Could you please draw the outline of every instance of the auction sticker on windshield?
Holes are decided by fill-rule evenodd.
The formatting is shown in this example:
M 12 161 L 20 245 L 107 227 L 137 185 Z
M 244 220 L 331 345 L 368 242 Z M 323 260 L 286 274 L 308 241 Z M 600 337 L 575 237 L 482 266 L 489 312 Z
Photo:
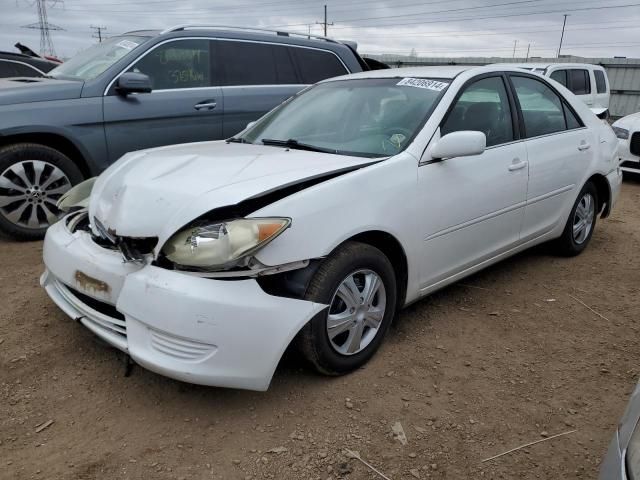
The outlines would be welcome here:
M 419 88 L 427 89 L 437 91 L 441 91 L 445 89 L 450 83 L 438 81 L 426 79 L 414 78 L 404 78 L 399 82 L 398 81 L 397 86 L 409 86 Z
M 138 46 L 139 44 L 132 41 L 127 40 L 123 40 L 116 44 L 118 46 L 128 50 L 131 50 Z

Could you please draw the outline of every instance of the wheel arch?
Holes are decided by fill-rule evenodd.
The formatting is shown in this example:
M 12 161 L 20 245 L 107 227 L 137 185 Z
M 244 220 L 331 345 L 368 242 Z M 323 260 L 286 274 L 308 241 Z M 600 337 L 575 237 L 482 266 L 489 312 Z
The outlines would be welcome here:
M 8 146 L 21 143 L 39 144 L 59 151 L 71 159 L 78 167 L 86 179 L 93 175 L 87 161 L 87 157 L 74 142 L 59 133 L 45 132 L 30 132 L 28 133 L 19 133 L 7 135 L 0 135 L 0 147 Z
M 601 218 L 605 218 L 609 216 L 611 209 L 611 188 L 608 181 L 604 175 L 597 173 L 588 178 L 587 184 L 589 182 L 594 184 L 596 188 L 598 199 L 597 212 L 600 213 Z
M 370 230 L 355 235 L 344 241 L 352 241 L 364 243 L 372 246 L 380 250 L 388 258 L 392 265 L 396 276 L 397 286 L 397 310 L 401 309 L 406 304 L 406 299 L 409 273 L 407 257 L 405 250 L 399 240 L 394 236 L 387 232 L 379 230 Z
M 389 260 L 392 264 L 397 281 L 397 310 L 401 309 L 406 303 L 409 271 L 407 257 L 405 250 L 399 240 L 390 233 L 379 230 L 371 230 L 354 234 L 335 245 L 327 255 L 310 260 L 309 265 L 304 268 L 283 273 L 258 277 L 258 282 L 267 293 L 274 295 L 300 299 L 304 298 L 309 284 L 318 267 L 326 257 L 330 255 L 347 242 L 358 242 L 370 245 L 380 250 Z

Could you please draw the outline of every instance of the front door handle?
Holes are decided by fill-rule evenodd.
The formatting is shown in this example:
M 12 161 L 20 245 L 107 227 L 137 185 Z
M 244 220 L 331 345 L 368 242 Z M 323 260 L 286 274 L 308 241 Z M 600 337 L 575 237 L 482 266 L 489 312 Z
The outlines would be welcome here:
M 579 152 L 580 151 L 584 151 L 589 149 L 590 148 L 590 144 L 585 141 L 582 141 L 578 147 Z
M 195 105 L 194 104 L 194 109 L 199 111 L 204 109 L 208 110 L 212 110 L 216 108 L 217 104 L 215 100 L 206 100 L 204 101 L 199 103 Z
M 516 171 L 524 168 L 528 165 L 526 161 L 521 161 L 520 159 L 516 158 L 508 168 L 509 171 Z

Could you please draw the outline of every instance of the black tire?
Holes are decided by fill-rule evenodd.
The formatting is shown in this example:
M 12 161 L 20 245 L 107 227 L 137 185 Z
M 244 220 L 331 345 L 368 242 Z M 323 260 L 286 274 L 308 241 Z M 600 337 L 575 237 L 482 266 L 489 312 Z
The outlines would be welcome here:
M 298 344 L 304 356 L 320 373 L 328 375 L 341 375 L 361 367 L 372 357 L 382 342 L 396 312 L 397 294 L 396 280 L 394 270 L 388 258 L 378 249 L 370 245 L 357 242 L 347 242 L 330 255 L 318 268 L 307 289 L 305 299 L 324 304 L 330 304 L 337 289 L 348 276 L 355 272 L 364 270 L 373 272 L 381 279 L 386 295 L 386 303 L 382 320 L 372 339 L 361 351 L 351 354 L 341 354 L 334 348 L 327 332 L 327 323 L 331 306 L 313 318 L 302 330 L 298 338 Z
M 78 166 L 68 157 L 57 150 L 43 145 L 32 143 L 19 143 L 0 148 L 0 178 L 11 167 L 17 165 L 21 162 L 42 161 L 62 171 L 66 177 L 62 184 L 66 187 L 67 181 L 72 185 L 80 183 L 84 178 Z M 31 227 L 10 220 L 7 216 L 17 208 L 15 203 L 0 208 L 0 236 L 7 238 L 26 241 L 42 239 L 50 222 L 40 214 L 40 223 L 38 227 Z M 0 184 L 0 195 L 14 195 L 16 191 Z M 60 213 L 49 202 L 46 208 L 55 213 Z M 51 201 L 58 199 L 61 194 L 56 194 L 49 197 Z M 15 179 L 16 185 L 21 183 L 20 179 Z M 51 172 L 51 167 L 46 167 L 46 172 Z M 54 182 L 50 185 L 59 185 L 59 183 Z M 29 214 L 29 210 L 24 213 Z
M 561 237 L 554 242 L 555 251 L 560 255 L 569 257 L 578 255 L 586 248 L 590 241 L 596 226 L 597 217 L 599 212 L 598 209 L 599 202 L 597 189 L 593 183 L 589 181 L 582 188 L 576 199 L 566 224 Z M 593 220 L 588 235 L 579 243 L 574 236 L 573 229 L 576 218 L 576 212 L 581 201 L 587 194 L 591 195 L 594 203 L 594 207 Z

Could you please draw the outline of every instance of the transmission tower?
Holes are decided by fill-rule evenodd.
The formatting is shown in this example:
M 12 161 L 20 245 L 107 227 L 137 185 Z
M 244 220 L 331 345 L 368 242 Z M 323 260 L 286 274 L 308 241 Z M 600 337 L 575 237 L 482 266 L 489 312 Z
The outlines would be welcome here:
M 58 0 L 35 0 L 35 5 L 38 12 L 38 22 L 23 26 L 23 28 L 35 29 L 40 30 L 40 55 L 46 55 L 55 56 L 55 52 L 51 38 L 50 31 L 63 30 L 63 28 L 48 22 L 47 11 L 47 4 L 49 3 L 54 7 L 58 2 Z

